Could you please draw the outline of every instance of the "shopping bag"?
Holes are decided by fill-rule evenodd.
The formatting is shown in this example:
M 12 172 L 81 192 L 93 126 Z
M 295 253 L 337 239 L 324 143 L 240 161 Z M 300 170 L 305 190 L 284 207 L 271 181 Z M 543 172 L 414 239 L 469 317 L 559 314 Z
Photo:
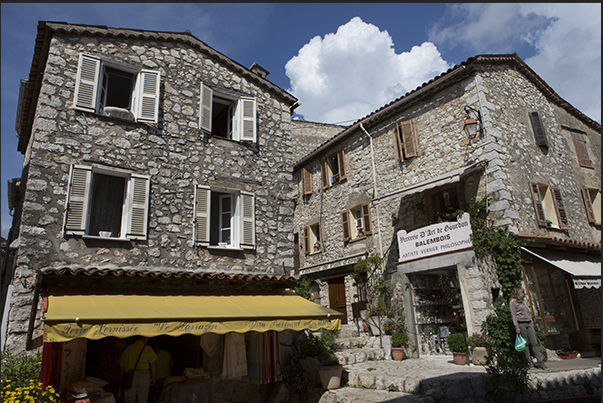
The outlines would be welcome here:
M 525 350 L 526 346 L 526 340 L 519 334 L 518 333 L 516 339 L 515 343 L 515 347 L 516 351 L 521 352 L 522 352 Z

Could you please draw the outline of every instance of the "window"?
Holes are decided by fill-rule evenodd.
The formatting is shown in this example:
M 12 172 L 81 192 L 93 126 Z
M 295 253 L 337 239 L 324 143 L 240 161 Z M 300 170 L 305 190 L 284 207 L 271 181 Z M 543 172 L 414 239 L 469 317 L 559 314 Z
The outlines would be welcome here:
M 536 142 L 538 146 L 543 146 L 548 147 L 548 140 L 545 131 L 543 123 L 539 112 L 530 112 L 529 116 L 532 128 L 535 138 Z
M 301 174 L 302 192 L 303 196 L 309 195 L 313 193 L 313 176 L 311 170 L 305 167 L 304 166 L 301 170 Z
M 572 137 L 576 151 L 577 156 L 579 164 L 584 167 L 592 168 L 593 165 L 589 157 L 585 134 L 575 131 L 571 131 Z
M 94 237 L 107 237 L 121 239 L 146 239 L 147 231 L 150 180 L 148 176 L 135 174 L 125 171 L 103 167 L 74 165 L 71 170 L 66 213 L 65 235 L 82 235 Z
M 540 227 L 548 227 L 560 229 L 569 229 L 569 224 L 560 189 L 537 183 L 531 183 L 532 198 L 534 203 L 537 221 Z
M 160 73 L 156 71 L 126 67 L 92 56 L 80 54 L 79 64 L 77 74 L 74 101 L 74 108 L 130 120 L 153 122 L 158 122 L 158 112 L 160 81 Z
M 425 201 L 428 218 L 430 223 L 446 221 L 446 215 L 451 213 L 463 207 L 465 203 L 463 186 L 461 182 L 458 182 L 454 184 L 443 186 L 430 190 L 425 191 Z
M 202 83 L 200 100 L 201 106 L 199 127 L 214 136 L 225 138 L 237 141 L 242 141 L 257 142 L 256 114 L 256 99 L 249 97 L 236 97 L 229 95 L 215 93 L 212 89 Z
M 345 155 L 343 149 L 337 153 L 326 158 L 323 158 L 321 165 L 321 169 L 323 189 L 327 188 L 346 179 Z
M 416 134 L 414 125 L 412 120 L 408 120 L 396 124 L 395 129 L 396 150 L 395 154 L 396 160 L 400 162 L 418 155 L 418 140 Z
M 590 224 L 600 226 L 601 224 L 601 193 L 599 189 L 591 188 L 582 188 L 582 194 L 585 207 L 588 218 Z
M 371 228 L 370 209 L 368 202 L 354 209 L 344 211 L 341 213 L 343 234 L 343 238 L 344 242 L 372 234 Z
M 309 226 L 304 229 L 304 243 L 305 253 L 308 254 L 313 252 L 317 252 L 321 251 L 321 246 L 320 227 L 318 223 L 313 225 Z
M 233 189 L 211 187 L 196 185 L 195 190 L 194 236 L 196 245 L 233 249 L 255 249 L 255 202 L 253 194 Z

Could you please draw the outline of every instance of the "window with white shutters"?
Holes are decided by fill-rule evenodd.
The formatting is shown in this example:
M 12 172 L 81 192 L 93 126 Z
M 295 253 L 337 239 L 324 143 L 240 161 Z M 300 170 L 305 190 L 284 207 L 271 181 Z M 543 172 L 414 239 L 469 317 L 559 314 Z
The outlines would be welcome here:
M 86 111 L 123 119 L 156 123 L 158 119 L 158 111 L 160 87 L 160 73 L 157 71 L 125 67 L 100 58 L 84 54 L 80 54 L 74 98 L 74 107 Z
M 201 129 L 207 132 L 212 136 L 238 141 L 256 143 L 257 139 L 256 99 L 251 97 L 237 97 L 230 94 L 221 93 L 202 83 L 200 93 L 200 102 L 199 125 Z
M 150 182 L 150 177 L 110 168 L 93 166 L 73 165 L 71 171 L 67 202 L 65 225 L 65 234 L 125 240 L 145 240 L 147 235 Z
M 254 194 L 233 189 L 219 188 L 214 188 L 207 186 L 195 185 L 194 224 L 194 243 L 199 246 L 229 249 L 255 249 L 255 199 Z

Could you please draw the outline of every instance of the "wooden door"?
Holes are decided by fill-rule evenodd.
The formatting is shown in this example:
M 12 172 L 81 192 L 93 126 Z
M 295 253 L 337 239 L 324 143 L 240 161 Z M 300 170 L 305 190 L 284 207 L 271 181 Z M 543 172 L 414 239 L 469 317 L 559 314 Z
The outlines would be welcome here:
M 329 298 L 330 308 L 338 311 L 344 314 L 341 320 L 341 324 L 347 324 L 347 313 L 345 292 L 345 288 L 344 277 L 339 277 L 328 281 L 329 285 Z

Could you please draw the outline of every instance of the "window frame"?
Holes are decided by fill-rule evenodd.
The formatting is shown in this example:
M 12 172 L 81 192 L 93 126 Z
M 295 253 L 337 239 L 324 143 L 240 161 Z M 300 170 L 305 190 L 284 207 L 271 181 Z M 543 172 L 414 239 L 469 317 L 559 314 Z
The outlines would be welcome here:
M 571 135 L 572 139 L 576 152 L 576 157 L 581 167 L 593 168 L 593 164 L 591 160 L 588 152 L 588 148 L 586 140 L 586 134 L 582 132 L 575 130 L 570 130 Z
M 597 188 L 589 187 L 582 187 L 581 192 L 589 224 L 600 227 L 601 225 L 601 190 Z M 593 193 L 595 194 L 593 198 Z
M 193 241 L 196 246 L 219 249 L 238 250 L 251 250 L 256 248 L 255 194 L 237 189 L 214 186 L 208 186 L 195 184 L 194 188 Z M 225 244 L 221 237 L 221 200 L 224 195 L 231 195 L 231 239 L 230 243 Z M 219 194 L 218 205 L 213 207 L 218 210 L 214 219 L 212 213 L 212 193 Z M 211 228 L 217 225 L 218 238 L 212 238 Z
M 313 192 L 313 175 L 311 169 L 307 167 L 302 167 L 300 172 L 302 173 L 300 175 L 302 187 L 302 192 L 301 192 L 303 196 L 308 196 L 312 194 Z
M 306 255 L 322 252 L 322 244 L 320 230 L 320 223 L 316 223 L 306 226 L 304 229 L 304 247 Z M 314 247 L 317 242 L 319 244 L 317 248 L 318 250 L 314 251 Z M 312 245 L 312 247 L 309 246 Z
M 570 228 L 567 212 L 565 208 L 561 191 L 559 188 L 546 185 L 541 183 L 531 182 L 530 189 L 535 210 L 537 223 L 539 227 L 566 230 Z M 548 225 L 547 221 L 551 221 L 551 225 Z
M 113 108 L 125 113 L 114 116 L 131 116 L 132 121 L 158 123 L 158 111 L 160 96 L 161 75 L 159 71 L 126 66 L 103 58 L 80 53 L 78 64 L 73 102 L 73 107 L 79 110 L 107 116 L 113 116 L 107 108 Z M 105 105 L 107 92 L 103 90 L 107 81 L 107 70 L 133 76 L 129 108 L 114 107 Z
M 321 166 L 322 188 L 325 189 L 332 187 L 336 184 L 344 182 L 347 178 L 346 171 L 347 171 L 345 153 L 343 149 L 335 153 L 321 159 Z M 336 164 L 337 173 L 334 173 Z
M 201 82 L 199 104 L 200 102 L 199 125 L 201 130 L 207 132 L 213 136 L 239 142 L 257 143 L 257 101 L 255 97 L 245 96 L 241 95 L 237 96 L 221 92 L 213 89 L 204 83 Z M 213 122 L 215 118 L 213 115 L 214 109 L 214 103 L 219 103 L 225 105 L 229 108 L 228 127 L 226 136 L 212 134 Z
M 548 139 L 542 118 L 539 111 L 533 111 L 529 113 L 529 118 L 531 125 L 533 134 L 537 145 L 549 148 L 548 147 Z
M 425 190 L 424 195 L 424 199 L 426 210 L 427 216 L 429 223 L 433 223 L 437 222 L 438 214 L 441 214 L 445 212 L 438 213 L 436 209 L 436 204 L 434 201 L 434 197 L 445 191 L 453 189 L 456 193 L 457 201 L 459 205 L 459 209 L 465 205 L 465 193 L 464 184 L 461 180 L 450 184 L 446 184 L 441 186 L 436 187 L 432 189 Z
M 122 241 L 139 240 L 146 240 L 148 233 L 148 220 L 150 189 L 150 176 L 138 174 L 120 169 L 94 165 L 89 166 L 73 164 L 70 168 L 70 172 L 63 229 L 64 235 L 80 236 L 84 238 L 118 240 Z M 91 199 L 95 197 L 93 186 L 94 173 L 117 177 L 124 177 L 125 185 L 120 226 L 120 236 L 104 237 L 90 234 L 91 203 Z
M 419 156 L 418 141 L 418 137 L 415 124 L 414 119 L 409 119 L 411 120 L 402 121 L 395 124 L 394 132 L 395 144 L 395 156 L 397 161 L 400 162 Z
M 342 228 L 343 241 L 346 242 L 362 238 L 369 235 L 372 235 L 372 227 L 370 211 L 370 203 L 364 203 L 354 208 L 341 212 Z M 362 221 L 363 236 L 359 234 L 357 222 L 358 222 L 358 218 Z M 358 212 L 360 217 L 355 217 Z

